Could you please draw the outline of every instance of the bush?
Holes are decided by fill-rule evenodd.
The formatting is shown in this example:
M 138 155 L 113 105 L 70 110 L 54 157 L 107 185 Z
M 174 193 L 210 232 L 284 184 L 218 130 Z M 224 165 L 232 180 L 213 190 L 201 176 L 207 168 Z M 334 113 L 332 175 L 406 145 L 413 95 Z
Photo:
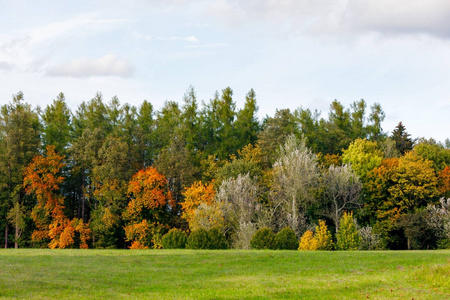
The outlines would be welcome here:
M 450 239 L 441 239 L 443 240 L 439 240 L 437 244 L 439 250 L 440 249 L 450 249 Z
M 169 232 L 162 237 L 162 245 L 164 249 L 182 249 L 186 247 L 187 237 L 186 233 L 183 231 L 179 229 L 174 228 L 170 230 L 169 231 Z
M 325 221 L 321 220 L 319 220 L 319 225 L 315 227 L 315 232 L 314 237 L 317 241 L 317 250 L 333 250 L 334 247 L 332 239 L 332 236 L 326 225 Z
M 297 250 L 299 246 L 299 242 L 295 234 L 294 230 L 289 227 L 285 227 L 275 235 L 275 244 L 277 249 L 286 250 Z
M 207 232 L 208 240 L 208 249 L 228 249 L 228 243 L 225 236 L 219 228 L 216 227 L 211 229 Z
M 249 249 L 251 248 L 250 243 L 251 239 L 256 232 L 257 231 L 256 226 L 256 224 L 249 222 L 241 222 L 234 236 L 233 237 L 233 248 L 238 249 Z
M 201 228 L 192 231 L 187 240 L 187 245 L 185 246 L 189 249 L 208 249 L 209 245 L 209 240 L 208 233 L 205 229 Z
M 271 229 L 270 229 L 266 227 L 260 229 L 255 233 L 250 242 L 251 247 L 254 249 L 275 249 L 275 236 Z
M 314 235 L 313 231 L 309 230 L 307 230 L 303 235 L 301 238 L 298 250 L 309 250 L 314 251 L 318 249 L 318 242 Z
M 361 242 L 359 248 L 361 250 L 382 250 L 382 242 L 381 238 L 379 234 L 374 233 L 372 227 L 363 227 L 358 230 L 358 233 L 360 237 Z
M 337 250 L 358 250 L 360 243 L 360 237 L 358 234 L 357 228 L 355 222 L 353 218 L 353 213 L 347 213 L 345 212 L 340 220 L 339 227 L 337 234 Z

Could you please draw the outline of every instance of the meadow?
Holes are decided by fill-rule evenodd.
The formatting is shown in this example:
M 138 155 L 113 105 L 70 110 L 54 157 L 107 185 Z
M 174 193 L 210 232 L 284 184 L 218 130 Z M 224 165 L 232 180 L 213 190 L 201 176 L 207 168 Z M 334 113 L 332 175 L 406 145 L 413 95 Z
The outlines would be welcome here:
M 245 250 L 87 250 L 6 249 L 0 251 L 0 298 L 29 299 L 111 299 L 120 298 L 139 299 L 143 298 L 154 299 L 376 299 L 450 299 L 450 250 L 426 251 L 380 251 L 366 252 L 362 251 L 310 252 L 297 251 Z

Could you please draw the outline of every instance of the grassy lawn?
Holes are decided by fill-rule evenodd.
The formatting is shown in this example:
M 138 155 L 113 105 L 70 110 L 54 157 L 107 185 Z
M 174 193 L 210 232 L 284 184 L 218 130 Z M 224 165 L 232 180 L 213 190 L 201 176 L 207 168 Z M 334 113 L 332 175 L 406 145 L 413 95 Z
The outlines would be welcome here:
M 450 299 L 450 251 L 312 252 L 290 251 L 249 251 L 227 250 L 223 251 L 177 250 L 65 250 L 9 249 L 0 251 L 0 298 L 22 298 L 45 299 L 83 298 L 100 299 L 118 298 L 181 299 L 264 299 L 273 298 L 298 299 Z

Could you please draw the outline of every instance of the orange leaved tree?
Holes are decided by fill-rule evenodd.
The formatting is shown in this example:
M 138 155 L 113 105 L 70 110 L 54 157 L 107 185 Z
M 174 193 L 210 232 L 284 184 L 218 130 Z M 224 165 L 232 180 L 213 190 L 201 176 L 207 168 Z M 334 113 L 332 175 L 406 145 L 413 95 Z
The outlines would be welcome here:
M 214 201 L 215 192 L 214 187 L 214 182 L 204 184 L 200 181 L 198 181 L 193 183 L 190 187 L 185 189 L 183 193 L 184 198 L 185 198 L 183 203 L 181 203 L 182 209 L 182 217 L 186 219 L 190 225 L 194 217 L 196 209 L 198 208 L 200 204 L 212 205 Z
M 61 168 L 65 165 L 62 161 L 63 157 L 57 154 L 54 146 L 51 145 L 46 147 L 46 156 L 35 156 L 24 172 L 24 185 L 28 194 L 34 194 L 37 199 L 37 203 L 33 209 L 32 216 L 36 229 L 32 235 L 32 241 L 39 242 L 49 241 L 48 247 L 53 248 L 66 248 L 79 244 L 79 248 L 88 248 L 87 241 L 90 235 L 90 230 L 82 220 L 77 219 L 69 220 L 64 213 L 64 197 L 58 194 L 60 184 L 64 181 L 64 177 L 59 175 Z M 76 240 L 76 236 L 79 236 L 79 240 Z
M 135 249 L 142 249 L 151 246 L 157 246 L 161 233 L 163 230 L 168 228 L 168 223 L 170 220 L 170 210 L 174 203 L 171 192 L 168 190 L 166 177 L 151 166 L 134 174 L 128 186 L 128 193 L 131 199 L 123 213 L 123 217 L 127 222 L 125 228 L 126 240 L 132 243 L 130 248 Z

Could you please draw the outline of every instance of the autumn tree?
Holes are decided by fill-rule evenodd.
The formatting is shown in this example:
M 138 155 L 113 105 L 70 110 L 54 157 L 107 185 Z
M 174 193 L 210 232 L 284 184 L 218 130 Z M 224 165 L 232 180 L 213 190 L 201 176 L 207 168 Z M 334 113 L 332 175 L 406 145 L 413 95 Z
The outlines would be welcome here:
M 301 237 L 298 250 L 307 251 L 314 251 L 318 249 L 318 242 L 316 238 L 314 236 L 314 232 L 311 230 L 307 230 Z
M 419 157 L 412 152 L 409 152 L 399 159 L 399 164 L 393 179 L 393 185 L 388 189 L 391 196 L 392 202 L 391 212 L 393 216 L 410 212 L 414 212 L 419 209 L 425 207 L 434 200 L 437 200 L 438 193 L 437 186 L 437 177 L 431 161 Z
M 201 204 L 212 205 L 214 201 L 215 193 L 214 186 L 213 182 L 203 184 L 201 181 L 198 181 L 193 183 L 190 187 L 186 188 L 183 193 L 184 198 L 184 202 L 181 203 L 182 209 L 182 217 L 191 225 L 192 221 L 194 218 L 196 210 Z
M 443 170 L 438 173 L 438 187 L 439 191 L 443 197 L 450 198 L 450 166 L 446 166 Z
M 126 240 L 132 243 L 130 248 L 134 249 L 147 248 L 156 244 L 158 238 L 162 237 L 163 232 L 168 228 L 170 210 L 173 204 L 172 193 L 168 190 L 166 178 L 153 167 L 149 167 L 134 174 L 128 185 L 128 193 L 131 199 L 123 213 L 123 217 L 127 222 L 125 228 Z
M 369 223 L 374 224 L 377 220 L 384 219 L 387 217 L 386 211 L 391 204 L 391 196 L 389 190 L 394 184 L 394 177 L 400 161 L 396 158 L 390 158 L 382 161 L 380 166 L 368 172 L 364 185 L 365 200 L 363 209 L 365 215 L 370 219 Z
M 370 171 L 376 167 L 380 166 L 383 159 L 383 154 L 381 150 L 380 151 L 376 142 L 372 142 L 364 139 L 356 139 L 351 143 L 347 149 L 343 151 L 342 158 L 342 162 L 345 164 L 350 164 L 352 168 L 360 177 L 365 178 L 366 174 Z
M 263 164 L 262 151 L 258 144 L 256 145 L 249 144 L 238 150 L 238 155 L 231 155 L 230 160 L 225 162 L 221 167 L 217 169 L 215 177 L 217 181 L 217 184 L 221 184 L 223 180 L 230 178 L 237 178 L 238 175 L 243 174 L 249 174 L 251 178 L 261 180 L 263 173 L 263 169 L 262 162 Z
M 336 246 L 338 250 L 358 250 L 359 245 L 361 241 L 358 233 L 355 221 L 353 217 L 353 212 L 348 213 L 344 211 L 344 213 L 339 221 L 339 229 L 336 235 L 337 241 Z
M 333 243 L 331 232 L 329 231 L 325 221 L 323 220 L 319 220 L 319 225 L 315 227 L 315 232 L 314 236 L 317 241 L 317 250 L 332 250 L 334 246 Z
M 88 248 L 87 242 L 90 237 L 90 230 L 86 224 L 81 220 L 77 219 L 70 220 L 65 216 L 64 209 L 64 197 L 58 194 L 59 187 L 64 179 L 59 173 L 64 164 L 62 161 L 63 157 L 56 153 L 53 146 L 48 146 L 46 150 L 46 156 L 35 156 L 24 172 L 24 185 L 28 194 L 34 194 L 37 200 L 37 204 L 33 209 L 32 216 L 36 229 L 33 233 L 32 237 L 33 241 L 38 242 L 49 240 L 48 246 L 53 249 L 56 248 L 66 248 L 77 244 L 81 248 Z M 77 235 L 80 239 L 77 241 Z

